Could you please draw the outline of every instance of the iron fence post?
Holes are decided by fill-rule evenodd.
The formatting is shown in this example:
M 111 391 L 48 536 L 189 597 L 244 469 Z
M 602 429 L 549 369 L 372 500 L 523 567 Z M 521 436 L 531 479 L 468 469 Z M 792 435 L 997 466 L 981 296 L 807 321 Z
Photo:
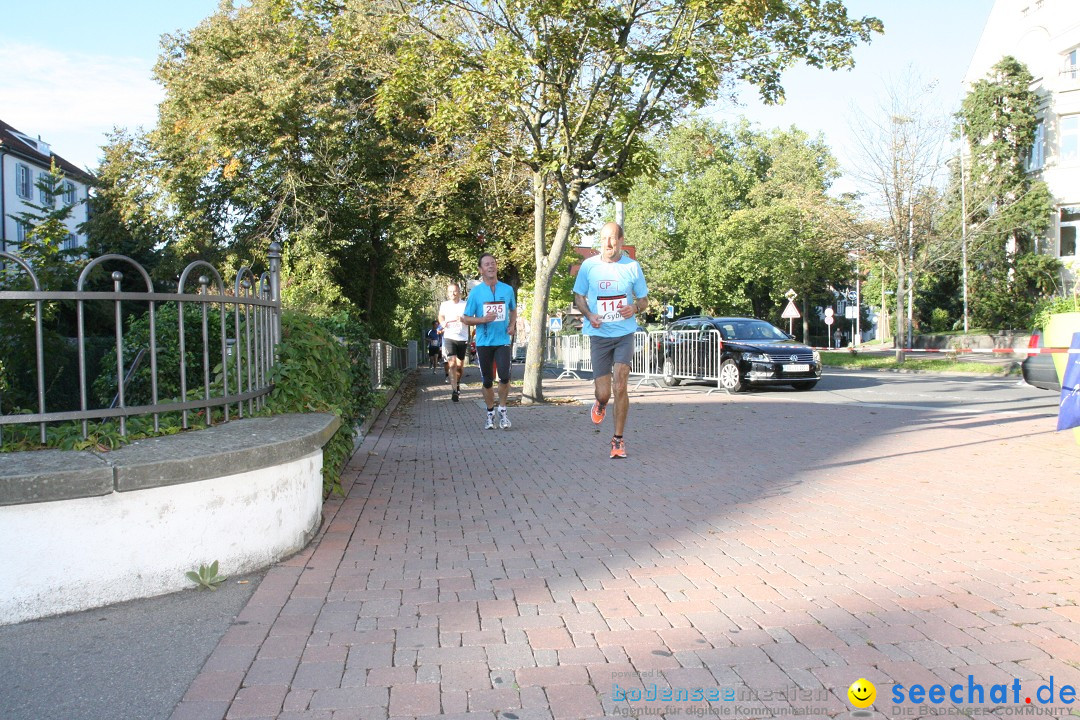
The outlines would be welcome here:
M 281 307 L 281 294 L 280 273 L 282 244 L 275 241 L 270 244 L 268 253 L 271 290 L 271 299 L 274 304 L 272 315 L 272 343 L 275 348 L 281 339 L 281 327 L 280 323 Z

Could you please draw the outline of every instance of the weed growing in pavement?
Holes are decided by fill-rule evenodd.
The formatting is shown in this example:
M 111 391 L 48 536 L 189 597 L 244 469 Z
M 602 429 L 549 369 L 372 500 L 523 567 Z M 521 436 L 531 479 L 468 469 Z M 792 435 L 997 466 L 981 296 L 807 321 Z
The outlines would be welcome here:
M 227 576 L 218 575 L 219 563 L 215 560 L 210 566 L 200 565 L 198 571 L 189 571 L 185 573 L 187 577 L 201 587 L 212 590 L 216 590 L 218 585 L 225 581 Z

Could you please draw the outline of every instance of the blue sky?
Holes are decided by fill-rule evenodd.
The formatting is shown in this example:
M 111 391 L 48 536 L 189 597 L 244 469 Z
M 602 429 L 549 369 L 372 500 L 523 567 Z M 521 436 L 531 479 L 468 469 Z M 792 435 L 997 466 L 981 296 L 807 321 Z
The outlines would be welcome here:
M 131 128 L 154 125 L 157 105 L 163 94 L 150 75 L 158 54 L 160 35 L 192 28 L 218 8 L 218 0 L 175 0 L 171 2 L 125 0 L 6 2 L 0 29 L 0 118 L 21 131 L 49 142 L 55 152 L 79 166 L 94 169 L 99 162 L 99 149 L 106 141 L 105 134 L 115 126 Z
M 175 0 L 171 2 L 124 0 L 40 0 L 7 4 L 0 32 L 0 118 L 29 135 L 40 135 L 59 154 L 81 166 L 95 168 L 106 133 L 113 127 L 152 127 L 162 92 L 150 77 L 162 34 L 190 29 L 217 9 L 219 0 Z M 822 132 L 842 163 L 854 162 L 849 118 L 856 109 L 873 113 L 888 83 L 912 70 L 926 81 L 937 81 L 938 112 L 954 112 L 962 95 L 962 80 L 994 0 L 846 0 L 851 15 L 875 15 L 885 22 L 885 34 L 855 51 L 856 69 L 837 73 L 798 67 L 784 77 L 788 101 L 780 107 L 764 107 L 752 92 L 742 93 L 742 106 L 720 105 L 710 109 L 710 117 L 731 121 L 744 114 L 763 128 L 797 126 L 811 133 Z M 840 180 L 837 189 L 848 190 L 849 180 Z

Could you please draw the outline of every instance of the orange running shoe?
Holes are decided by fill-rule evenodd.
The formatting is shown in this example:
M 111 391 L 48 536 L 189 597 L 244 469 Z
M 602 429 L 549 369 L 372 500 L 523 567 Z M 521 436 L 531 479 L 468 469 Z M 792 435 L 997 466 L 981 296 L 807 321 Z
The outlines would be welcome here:
M 610 457 L 611 459 L 622 458 L 626 458 L 625 444 L 623 438 L 613 438 L 611 444 L 611 450 Z
M 600 405 L 598 401 L 594 403 L 591 412 L 591 418 L 594 423 L 598 425 L 602 423 L 606 413 L 606 405 Z

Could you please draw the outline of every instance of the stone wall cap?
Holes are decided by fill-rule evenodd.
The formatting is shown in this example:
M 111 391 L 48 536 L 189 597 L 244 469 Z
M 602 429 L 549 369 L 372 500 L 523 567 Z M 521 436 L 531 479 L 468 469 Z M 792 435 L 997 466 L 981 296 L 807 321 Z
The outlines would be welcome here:
M 340 419 L 332 413 L 303 413 L 239 419 L 202 429 L 135 441 L 111 452 L 49 450 L 0 454 L 0 506 L 76 498 L 191 482 L 258 470 L 304 457 L 322 448 L 340 426 Z
M 114 490 L 114 474 L 112 468 L 95 453 L 88 452 L 48 449 L 37 451 L 0 453 L 0 505 L 10 505 L 105 495 Z

